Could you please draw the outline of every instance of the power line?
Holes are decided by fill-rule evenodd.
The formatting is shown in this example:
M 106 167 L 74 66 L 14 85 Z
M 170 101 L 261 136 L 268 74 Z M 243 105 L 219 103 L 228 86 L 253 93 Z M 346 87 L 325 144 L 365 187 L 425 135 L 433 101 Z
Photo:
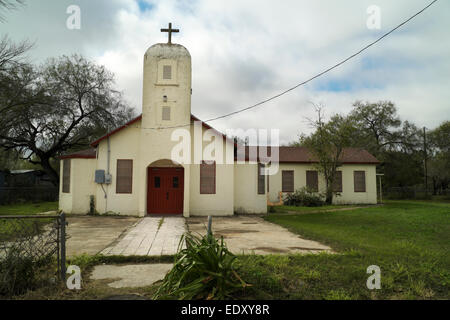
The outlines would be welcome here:
M 380 37 L 374 41 L 364 47 L 355 53 L 334 65 L 310 78 L 282 92 L 271 97 L 261 101 L 253 105 L 243 108 L 237 110 L 223 115 L 208 119 L 202 122 L 206 123 L 225 118 L 244 112 L 248 110 L 253 109 L 264 104 L 282 96 L 312 81 L 333 70 L 362 53 L 388 36 L 409 22 L 422 13 L 438 1 L 439 0 L 434 0 L 422 9 Z M 143 129 L 168 129 L 181 127 L 190 126 L 190 122 L 189 124 L 163 127 L 145 128 Z

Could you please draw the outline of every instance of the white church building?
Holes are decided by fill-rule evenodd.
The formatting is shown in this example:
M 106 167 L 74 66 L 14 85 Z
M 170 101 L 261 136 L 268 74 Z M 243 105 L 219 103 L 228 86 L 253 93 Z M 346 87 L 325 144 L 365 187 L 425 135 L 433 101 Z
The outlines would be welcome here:
M 272 148 L 269 157 L 259 154 L 259 148 L 242 148 L 191 114 L 191 55 L 183 45 L 171 43 L 171 32 L 177 32 L 169 26 L 169 43 L 151 45 L 144 55 L 143 72 L 143 97 L 142 114 L 126 124 L 93 141 L 90 149 L 61 156 L 59 209 L 70 214 L 85 214 L 94 208 L 99 213 L 111 213 L 141 216 L 156 214 L 177 214 L 186 216 L 203 215 L 229 216 L 236 213 L 255 214 L 267 213 L 267 205 L 278 201 L 281 196 L 305 186 L 322 192 L 326 186 L 316 168 L 314 158 L 304 147 L 286 147 Z M 376 178 L 376 166 L 379 161 L 365 150 L 349 148 L 343 154 L 335 188 L 337 194 L 334 198 L 334 203 L 373 204 L 377 203 Z M 272 168 L 278 168 L 269 174 L 261 170 L 268 159 L 272 159 Z M 274 155 L 278 156 L 276 167 L 273 162 Z M 258 155 L 253 158 L 251 149 Z

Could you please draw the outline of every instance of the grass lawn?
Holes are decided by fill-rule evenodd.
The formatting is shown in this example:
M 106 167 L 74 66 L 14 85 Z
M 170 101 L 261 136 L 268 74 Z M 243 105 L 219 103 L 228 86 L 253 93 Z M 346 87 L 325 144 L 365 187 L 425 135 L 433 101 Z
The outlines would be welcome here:
M 18 220 L 16 219 L 12 220 L 0 219 L 0 240 L 3 241 L 12 239 L 17 235 L 21 236 L 30 232 L 38 232 L 42 226 L 52 221 L 51 219 L 43 219 L 36 221 L 36 219 L 30 220 Z M 40 203 L 30 203 L 22 204 L 4 205 L 0 206 L 0 215 L 34 215 L 38 213 L 50 211 L 58 210 L 58 202 L 42 202 Z
M 4 205 L 0 205 L 0 215 L 32 215 L 38 213 L 58 210 L 58 202 L 42 202 L 38 203 L 30 203 L 20 204 Z
M 307 239 L 317 240 L 332 247 L 337 254 L 298 255 L 278 256 L 239 256 L 239 267 L 241 276 L 254 286 L 239 298 L 276 299 L 450 299 L 450 204 L 413 201 L 389 201 L 385 206 L 333 212 L 295 215 L 274 214 L 267 216 L 266 220 L 283 226 Z M 368 290 L 365 283 L 370 275 L 365 272 L 370 265 L 378 265 L 381 269 L 381 290 Z

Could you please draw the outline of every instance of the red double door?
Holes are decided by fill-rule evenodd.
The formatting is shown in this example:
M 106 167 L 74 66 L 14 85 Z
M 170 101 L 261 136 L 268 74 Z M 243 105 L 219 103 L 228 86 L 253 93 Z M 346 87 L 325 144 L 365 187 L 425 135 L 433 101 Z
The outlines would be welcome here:
M 184 183 L 184 168 L 148 168 L 147 210 L 148 214 L 183 214 Z

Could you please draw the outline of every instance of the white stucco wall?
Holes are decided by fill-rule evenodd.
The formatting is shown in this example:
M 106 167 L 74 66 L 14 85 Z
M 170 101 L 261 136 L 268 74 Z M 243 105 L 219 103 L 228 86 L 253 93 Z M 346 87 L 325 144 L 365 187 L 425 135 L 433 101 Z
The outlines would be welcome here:
M 123 129 L 117 133 L 109 137 L 110 141 L 110 173 L 112 176 L 112 183 L 102 185 L 96 183 L 96 208 L 99 213 L 112 213 L 128 215 L 138 215 L 139 193 L 140 183 L 142 179 L 141 174 L 138 169 L 139 165 L 140 139 L 140 122 L 136 122 L 129 127 Z M 132 194 L 122 194 L 116 193 L 117 171 L 117 159 L 129 160 L 133 160 L 132 190 Z M 101 141 L 98 147 L 98 158 L 96 162 L 96 169 L 101 169 L 107 172 L 108 164 L 108 144 L 107 139 Z M 105 191 L 107 196 L 105 199 Z
M 71 163 L 70 184 L 70 193 L 62 193 L 63 160 L 61 160 L 60 183 L 59 209 L 70 214 L 87 214 L 90 209 L 90 196 L 95 194 L 95 186 L 94 179 L 96 163 L 96 159 L 80 159 L 76 158 L 74 159 L 70 159 Z
M 258 167 L 257 163 L 253 162 L 252 163 L 240 164 L 234 164 L 234 212 L 241 214 L 260 214 L 267 213 L 267 193 L 262 195 L 258 194 L 257 186 L 258 172 L 257 173 Z M 267 179 L 264 187 L 267 189 Z
M 368 165 L 360 164 L 356 165 L 346 164 L 337 169 L 342 172 L 343 192 L 338 196 L 333 196 L 333 203 L 340 204 L 377 204 L 376 177 L 376 165 Z M 269 197 L 270 201 L 277 202 L 279 192 L 282 191 L 282 170 L 294 170 L 294 186 L 295 190 L 299 189 L 306 186 L 306 171 L 311 170 L 317 170 L 314 165 L 304 164 L 291 164 L 281 163 L 277 174 L 269 177 Z M 353 171 L 366 171 L 366 192 L 354 192 Z M 319 191 L 322 192 L 325 190 L 325 182 L 322 176 L 319 173 Z

